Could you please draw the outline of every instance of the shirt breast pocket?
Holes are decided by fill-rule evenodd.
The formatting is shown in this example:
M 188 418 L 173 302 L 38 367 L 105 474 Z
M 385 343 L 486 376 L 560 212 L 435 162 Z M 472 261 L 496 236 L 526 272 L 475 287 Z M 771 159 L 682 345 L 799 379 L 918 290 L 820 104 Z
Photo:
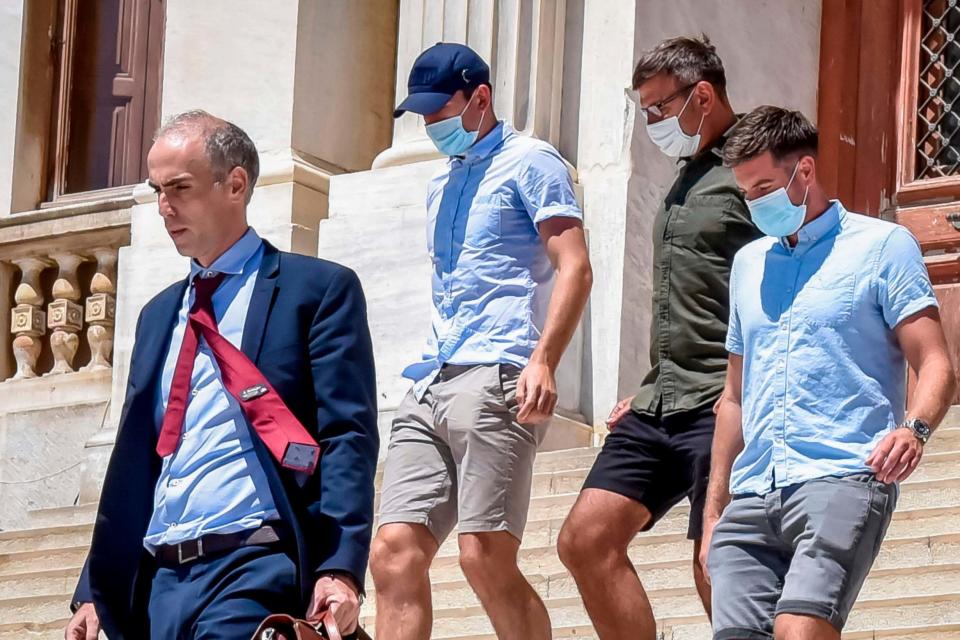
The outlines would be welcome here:
M 803 285 L 795 307 L 803 318 L 811 325 L 819 327 L 839 327 L 850 321 L 853 312 L 856 278 L 855 274 L 850 274 L 837 277 L 822 277 L 818 274 L 812 277 Z
M 502 197 L 501 193 L 475 197 L 472 202 L 468 214 L 465 229 L 464 245 L 473 248 L 487 247 L 498 242 L 501 236 L 501 223 Z

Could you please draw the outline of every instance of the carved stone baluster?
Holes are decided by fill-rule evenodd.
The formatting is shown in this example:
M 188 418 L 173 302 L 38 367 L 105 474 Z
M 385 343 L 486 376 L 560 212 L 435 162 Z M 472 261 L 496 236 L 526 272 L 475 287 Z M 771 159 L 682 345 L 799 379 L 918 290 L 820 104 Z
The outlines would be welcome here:
M 84 258 L 72 252 L 60 252 L 49 256 L 58 264 L 59 272 L 53 287 L 53 300 L 48 306 L 47 327 L 52 330 L 50 344 L 54 359 L 53 369 L 46 375 L 55 375 L 73 372 L 73 361 L 79 346 L 80 339 L 78 334 L 82 328 L 83 318 L 83 308 L 77 302 L 81 296 L 77 275 L 77 271 Z
M 101 247 L 91 251 L 97 262 L 97 268 L 91 282 L 91 295 L 87 298 L 85 308 L 85 320 L 88 324 L 87 337 L 91 352 L 90 362 L 80 370 L 85 371 L 97 371 L 111 368 L 111 359 L 115 319 L 116 301 L 116 279 L 117 249 Z
M 46 315 L 43 309 L 44 298 L 40 280 L 42 271 L 51 265 L 51 261 L 41 258 L 22 258 L 11 261 L 21 270 L 21 280 L 15 292 L 16 307 L 11 312 L 11 331 L 15 337 L 13 341 L 13 352 L 17 367 L 13 380 L 37 377 L 36 366 L 42 347 L 41 337 L 46 333 Z

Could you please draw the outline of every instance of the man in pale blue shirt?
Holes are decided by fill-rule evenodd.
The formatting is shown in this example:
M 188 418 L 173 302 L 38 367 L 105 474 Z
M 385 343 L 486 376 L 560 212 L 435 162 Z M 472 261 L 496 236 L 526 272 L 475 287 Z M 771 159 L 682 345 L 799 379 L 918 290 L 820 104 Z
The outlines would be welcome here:
M 429 136 L 450 161 L 430 182 L 427 198 L 427 244 L 432 264 L 432 330 L 421 359 L 403 371 L 414 385 L 396 413 L 384 471 L 379 528 L 371 553 L 371 570 L 377 590 L 377 637 L 385 640 L 430 638 L 432 618 L 428 569 L 442 541 L 459 525 L 460 565 L 500 637 L 550 638 L 550 621 L 542 601 L 517 568 L 517 554 L 529 504 L 534 456 L 556 402 L 555 371 L 582 313 L 592 282 L 580 211 L 566 164 L 549 144 L 520 134 L 493 114 L 489 66 L 466 45 L 438 44 L 418 57 L 409 78 L 410 93 L 394 115 L 409 111 L 423 115 Z
M 226 534 L 259 527 L 263 522 L 279 518 L 262 468 L 252 448 L 252 436 L 237 400 L 225 390 L 215 359 L 205 341 L 199 345 L 191 380 L 191 400 L 187 406 L 183 429 L 183 440 L 175 455 L 164 458 L 155 492 L 153 513 L 144 542 L 152 552 L 159 545 L 172 545 L 213 533 Z M 196 261 L 191 262 L 190 279 L 209 277 L 221 272 L 228 276 L 211 298 L 221 334 L 235 345 L 241 344 L 247 312 L 264 252 L 263 241 L 250 227 L 237 242 L 205 269 Z M 174 372 L 195 290 L 189 287 L 185 292 L 160 379 L 161 389 L 157 397 L 156 425 L 162 424 Z
M 916 239 L 902 226 L 846 211 L 840 201 L 829 201 L 816 176 L 818 131 L 798 112 L 763 106 L 741 120 L 724 147 L 724 157 L 745 194 L 753 221 L 767 236 L 744 247 L 735 257 L 731 279 L 727 382 L 718 409 L 704 527 L 704 561 L 713 583 L 713 636 L 718 640 L 747 640 L 772 638 L 837 639 L 880 547 L 898 497 L 897 482 L 909 477 L 920 461 L 924 445 L 948 409 L 955 384 L 934 294 Z M 919 375 L 906 415 L 906 363 Z
M 287 614 L 332 626 L 331 616 L 347 639 L 357 631 L 373 525 L 374 481 L 379 444 L 373 355 L 362 288 L 355 274 L 342 265 L 277 250 L 248 226 L 247 210 L 259 172 L 259 156 L 251 138 L 237 126 L 200 110 L 176 115 L 160 130 L 148 156 L 149 184 L 157 194 L 157 210 L 177 252 L 192 259 L 189 276 L 154 296 L 141 311 L 130 361 L 128 384 L 114 450 L 105 475 L 89 554 L 77 584 L 65 638 L 79 640 L 97 637 L 101 629 L 112 640 L 195 638 L 229 640 L 252 637 L 267 615 Z

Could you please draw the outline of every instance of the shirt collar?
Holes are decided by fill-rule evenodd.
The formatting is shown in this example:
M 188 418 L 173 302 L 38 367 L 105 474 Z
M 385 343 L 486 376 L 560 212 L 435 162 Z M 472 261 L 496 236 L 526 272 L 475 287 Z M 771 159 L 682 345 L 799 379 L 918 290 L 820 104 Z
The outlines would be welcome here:
M 240 275 L 248 261 L 255 255 L 262 245 L 262 240 L 251 226 L 241 238 L 207 268 L 202 267 L 196 260 L 191 260 L 191 271 L 190 275 L 191 281 L 200 273 L 204 277 L 211 277 L 219 272 L 229 275 Z
M 463 156 L 453 156 L 450 160 L 458 160 L 473 163 L 483 160 L 502 144 L 505 139 L 512 133 L 512 128 L 503 121 L 499 121 L 491 131 L 467 150 Z
M 804 251 L 832 232 L 839 224 L 845 212 L 841 203 L 837 200 L 831 200 L 831 206 L 819 216 L 813 220 L 801 227 L 798 233 L 798 239 L 796 247 L 790 247 L 787 238 L 781 238 L 780 242 L 783 247 L 792 252 Z

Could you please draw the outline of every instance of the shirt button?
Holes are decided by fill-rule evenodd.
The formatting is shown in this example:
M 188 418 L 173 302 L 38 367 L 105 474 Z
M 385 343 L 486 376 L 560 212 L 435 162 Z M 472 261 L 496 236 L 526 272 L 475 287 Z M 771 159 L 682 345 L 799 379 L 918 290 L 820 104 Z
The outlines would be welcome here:
M 778 399 L 776 402 L 776 406 L 778 407 L 782 407 L 783 405 L 783 401 L 782 399 Z
M 170 485 L 175 487 L 179 485 L 179 481 L 178 479 L 174 479 L 170 481 Z
M 194 398 L 195 397 L 198 395 L 198 389 L 194 388 L 191 392 L 191 394 Z

